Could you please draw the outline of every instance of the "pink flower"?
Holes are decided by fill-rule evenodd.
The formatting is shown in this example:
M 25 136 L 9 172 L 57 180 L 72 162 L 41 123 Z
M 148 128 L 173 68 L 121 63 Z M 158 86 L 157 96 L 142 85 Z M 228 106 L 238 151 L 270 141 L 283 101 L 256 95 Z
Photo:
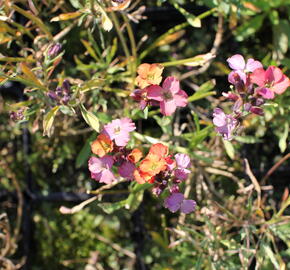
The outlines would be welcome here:
M 110 184 L 116 179 L 112 172 L 110 170 L 113 165 L 114 161 L 112 156 L 105 156 L 101 158 L 93 157 L 90 158 L 88 163 L 89 169 L 91 173 L 91 178 L 95 179 L 101 183 Z
M 115 140 L 115 144 L 118 146 L 126 146 L 130 138 L 129 133 L 136 129 L 135 125 L 130 118 L 123 118 L 121 119 L 116 119 L 114 120 L 110 123 L 104 126 L 103 134 L 104 132 L 111 140 Z
M 215 108 L 214 110 L 213 117 L 213 122 L 216 127 L 216 131 L 222 135 L 225 140 L 231 140 L 233 136 L 233 134 L 239 124 L 237 119 L 236 119 L 231 115 L 226 115 L 223 111 L 223 110 L 219 108 Z
M 196 202 L 193 200 L 186 200 L 184 199 L 184 195 L 181 193 L 172 193 L 170 196 L 165 199 L 164 203 L 164 207 L 169 209 L 173 213 L 179 210 L 180 209 L 183 213 L 187 214 L 194 211 L 196 206 Z
M 125 178 L 129 180 L 133 180 L 134 178 L 133 173 L 136 168 L 134 164 L 131 162 L 126 161 L 126 162 L 123 163 L 118 169 L 118 171 L 121 177 Z
M 290 85 L 290 81 L 288 77 L 282 73 L 281 69 L 278 68 L 274 66 L 269 66 L 266 71 L 263 69 L 256 69 L 251 75 L 251 81 L 259 86 L 256 90 L 257 94 L 261 95 L 263 98 L 268 99 L 272 99 L 275 97 L 275 93 L 278 94 L 282 94 Z
M 161 113 L 166 116 L 172 115 L 175 111 L 177 107 L 185 107 L 188 103 L 187 99 L 188 97 L 185 91 L 181 90 L 179 82 L 176 78 L 172 77 L 167 77 L 163 83 L 161 87 L 157 85 L 152 85 L 146 88 L 147 90 L 147 97 L 150 99 L 155 100 L 160 102 Z
M 237 54 L 227 59 L 227 61 L 230 67 L 230 68 L 234 70 L 229 74 L 228 78 L 229 82 L 235 85 L 239 77 L 245 84 L 247 76 L 246 73 L 251 72 L 259 68 L 263 68 L 262 64 L 258 61 L 255 60 L 251 58 L 246 61 L 248 62 L 245 62 L 245 60 L 243 56 L 239 54 Z
M 191 171 L 187 169 L 190 165 L 190 158 L 188 155 L 184 154 L 176 154 L 175 157 L 176 162 L 177 166 L 177 168 L 174 173 L 177 178 L 183 180 L 185 180 L 190 172 Z

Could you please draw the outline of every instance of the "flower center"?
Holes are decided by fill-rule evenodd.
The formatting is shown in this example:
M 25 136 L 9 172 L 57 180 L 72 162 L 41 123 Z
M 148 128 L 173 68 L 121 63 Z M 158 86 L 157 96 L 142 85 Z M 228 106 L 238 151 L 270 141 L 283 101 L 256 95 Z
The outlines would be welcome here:
M 169 91 L 165 91 L 162 93 L 163 99 L 168 100 L 174 99 L 173 98 L 172 93 Z
M 117 136 L 120 132 L 121 130 L 121 127 L 117 127 L 115 129 L 114 127 L 114 132 Z

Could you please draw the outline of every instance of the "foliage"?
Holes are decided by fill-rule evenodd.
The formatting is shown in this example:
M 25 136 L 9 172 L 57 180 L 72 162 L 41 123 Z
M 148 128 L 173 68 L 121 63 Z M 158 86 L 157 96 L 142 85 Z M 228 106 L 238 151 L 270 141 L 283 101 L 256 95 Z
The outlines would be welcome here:
M 219 107 L 229 113 L 231 105 L 221 94 L 227 86 L 227 76 L 230 71 L 225 60 L 232 55 L 239 54 L 261 60 L 264 66 L 280 66 L 284 73 L 289 75 L 290 61 L 288 50 L 290 41 L 289 8 L 286 1 L 245 0 L 151 1 L 117 1 L 84 0 L 76 1 L 3 0 L 0 9 L 0 114 L 1 191 L 0 236 L 0 268 L 16 269 L 26 264 L 27 269 L 43 269 L 44 262 L 47 269 L 145 269 L 224 269 L 290 269 L 289 181 L 286 174 L 289 169 L 289 90 L 263 106 L 264 116 L 247 115 L 240 123 L 245 127 L 233 141 L 225 141 L 213 131 L 212 116 L 214 108 Z M 147 153 L 152 145 L 161 143 L 169 148 L 169 152 L 189 155 L 191 159 L 191 174 L 179 187 L 188 199 L 193 198 L 197 203 L 196 211 L 190 214 L 172 213 L 162 205 L 171 192 L 167 189 L 158 198 L 151 193 L 152 184 L 121 181 L 103 185 L 91 179 L 87 164 L 91 155 L 91 146 L 104 126 L 124 117 L 132 119 L 137 129 L 131 133 L 128 149 L 138 148 Z M 175 76 L 188 97 L 187 107 L 177 106 L 175 113 L 163 115 L 158 107 L 150 106 L 143 110 L 131 96 L 138 84 L 138 67 L 145 63 L 159 63 L 164 67 L 163 76 Z M 59 208 L 65 212 L 73 215 L 60 214 Z M 72 192 L 81 197 L 73 197 Z

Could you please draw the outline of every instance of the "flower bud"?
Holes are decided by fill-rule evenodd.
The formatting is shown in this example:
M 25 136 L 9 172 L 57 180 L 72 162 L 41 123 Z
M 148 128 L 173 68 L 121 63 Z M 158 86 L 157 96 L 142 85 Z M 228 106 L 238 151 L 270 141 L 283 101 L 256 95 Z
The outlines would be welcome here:
M 54 57 L 58 55 L 61 49 L 61 47 L 62 47 L 60 43 L 57 43 L 51 46 L 50 47 L 48 51 L 48 56 L 50 57 Z
M 254 106 L 250 109 L 250 113 L 251 112 L 258 115 L 262 116 L 264 114 L 263 109 L 259 107 L 254 107 Z

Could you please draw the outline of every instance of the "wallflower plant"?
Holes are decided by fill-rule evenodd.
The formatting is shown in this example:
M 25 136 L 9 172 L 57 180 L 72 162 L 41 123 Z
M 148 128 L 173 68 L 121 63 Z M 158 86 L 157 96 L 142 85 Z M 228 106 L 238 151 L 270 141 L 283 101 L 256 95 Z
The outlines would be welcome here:
M 215 108 L 213 114 L 213 123 L 216 128 L 216 132 L 220 134 L 225 140 L 232 140 L 241 128 L 241 122 L 244 117 L 251 113 L 257 115 L 263 116 L 263 104 L 265 104 L 266 100 L 270 100 L 275 98 L 275 94 L 279 95 L 284 93 L 290 85 L 290 80 L 278 67 L 272 66 L 268 67 L 265 72 L 261 63 L 251 58 L 245 61 L 243 55 L 237 54 L 227 59 L 228 64 L 233 71 L 228 76 L 228 80 L 232 85 L 233 92 L 222 93 L 226 98 L 234 102 L 234 104 L 231 109 L 231 113 L 227 114 L 220 108 Z

